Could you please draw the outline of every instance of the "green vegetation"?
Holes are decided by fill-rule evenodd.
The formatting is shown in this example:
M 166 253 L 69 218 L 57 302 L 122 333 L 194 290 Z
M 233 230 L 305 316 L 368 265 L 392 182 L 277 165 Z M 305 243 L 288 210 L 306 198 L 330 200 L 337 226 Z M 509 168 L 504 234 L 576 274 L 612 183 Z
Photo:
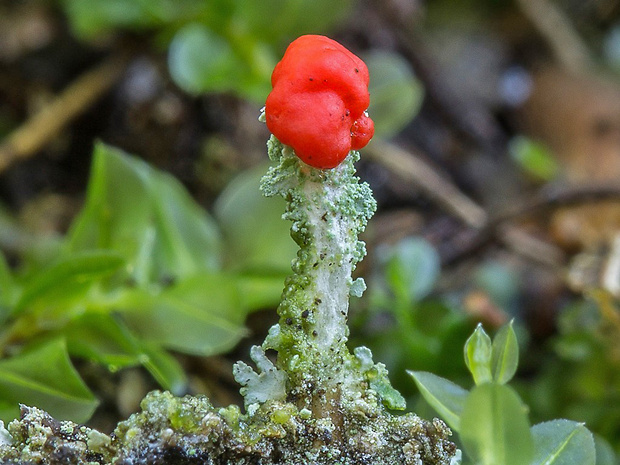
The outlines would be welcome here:
M 295 245 L 286 236 L 286 229 L 277 227 L 279 202 L 261 201 L 262 220 L 276 220 L 276 226 L 270 226 L 273 236 L 252 237 L 254 253 L 225 266 L 223 262 L 228 250 L 243 250 L 249 222 L 232 218 L 236 203 L 245 204 L 243 188 L 232 186 L 230 191 L 223 193 L 218 213 L 228 233 L 225 237 L 217 221 L 197 205 L 177 180 L 116 149 L 97 144 L 86 202 L 65 237 L 41 260 L 30 259 L 24 267 L 13 272 L 2 259 L 1 287 L 2 291 L 2 350 L 11 356 L 0 361 L 1 418 L 5 421 L 17 417 L 18 403 L 40 406 L 59 418 L 86 421 L 98 403 L 73 367 L 69 355 L 105 365 L 112 371 L 139 365 L 144 366 L 164 389 L 177 393 L 185 392 L 187 380 L 179 363 L 167 350 L 202 356 L 227 351 L 245 335 L 244 320 L 249 311 L 277 304 L 286 269 Z M 268 275 L 255 271 L 267 268 L 273 271 Z M 278 253 L 263 252 L 277 247 Z

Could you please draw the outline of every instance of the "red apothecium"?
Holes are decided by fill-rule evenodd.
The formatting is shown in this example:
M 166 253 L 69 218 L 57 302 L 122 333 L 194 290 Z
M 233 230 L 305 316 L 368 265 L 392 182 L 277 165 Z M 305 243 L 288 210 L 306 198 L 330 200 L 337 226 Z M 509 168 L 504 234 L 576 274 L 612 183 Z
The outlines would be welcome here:
M 291 146 L 302 161 L 314 167 L 324 169 L 335 167 L 345 159 L 350 150 L 357 150 L 365 146 L 374 135 L 374 124 L 366 113 L 369 103 L 368 84 L 369 80 L 368 69 L 362 60 L 334 40 L 318 35 L 304 35 L 292 42 L 287 49 L 281 61 L 276 65 L 271 78 L 273 89 L 266 100 L 265 111 L 267 127 L 282 143 Z

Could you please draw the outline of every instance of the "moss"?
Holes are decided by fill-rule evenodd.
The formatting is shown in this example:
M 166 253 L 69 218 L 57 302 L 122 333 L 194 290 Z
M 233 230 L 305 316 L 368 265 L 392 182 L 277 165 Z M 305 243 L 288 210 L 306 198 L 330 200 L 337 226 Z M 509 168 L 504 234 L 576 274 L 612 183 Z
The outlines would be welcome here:
M 344 465 L 447 464 L 454 452 L 454 446 L 449 440 L 449 429 L 440 421 L 426 422 L 411 414 L 397 417 L 388 415 L 369 416 L 363 409 L 349 411 L 343 418 L 344 423 L 338 427 L 328 419 L 317 419 L 298 409 L 293 403 L 269 402 L 261 405 L 253 415 L 242 416 L 237 427 L 232 426 L 206 402 L 193 397 L 175 398 L 170 393 L 150 393 L 143 403 L 143 411 L 120 424 L 116 432 L 119 464 L 201 463 L 226 465 L 241 464 L 286 464 L 331 465 L 338 462 Z M 189 411 L 195 413 L 195 423 L 189 432 L 186 428 L 176 429 L 170 420 Z M 127 431 L 140 431 L 138 435 L 127 436 Z

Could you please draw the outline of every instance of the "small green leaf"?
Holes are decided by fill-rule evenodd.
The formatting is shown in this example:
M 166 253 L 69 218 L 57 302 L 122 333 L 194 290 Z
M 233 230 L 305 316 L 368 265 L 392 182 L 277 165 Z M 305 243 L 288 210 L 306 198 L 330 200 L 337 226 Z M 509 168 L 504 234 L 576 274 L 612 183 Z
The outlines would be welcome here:
M 424 95 L 424 90 L 419 80 L 416 79 L 410 66 L 403 57 L 393 52 L 375 51 L 364 56 L 364 60 L 368 67 L 370 76 L 369 90 L 372 97 L 370 104 L 369 111 L 375 123 L 375 134 L 384 137 L 393 136 L 401 130 L 413 119 L 420 109 Z
M 181 395 L 186 391 L 187 385 L 187 378 L 182 367 L 174 356 L 154 344 L 143 344 L 142 349 L 144 356 L 141 361 L 143 365 L 159 383 L 162 387 L 176 395 Z
M 65 419 L 77 422 L 83 422 L 89 419 L 98 403 L 91 392 L 82 381 L 69 359 L 65 342 L 59 338 L 9 359 L 0 361 L 0 397 L 5 405 L 14 405 L 14 411 L 8 412 L 3 409 L 4 416 L 1 420 L 8 421 L 18 416 L 18 403 L 39 407 L 45 410 L 58 419 Z
M 526 413 L 526 408 L 513 390 L 505 385 L 487 383 L 475 387 L 470 393 L 466 400 L 461 417 L 460 430 L 460 436 L 466 452 L 474 461 L 483 465 L 529 465 L 533 455 L 533 442 Z
M 94 250 L 73 253 L 68 255 L 49 267 L 42 270 L 31 276 L 25 281 L 23 291 L 15 307 L 15 312 L 38 303 L 49 307 L 56 298 L 64 301 L 77 295 L 82 295 L 95 282 L 111 275 L 124 265 L 124 260 L 117 252 L 104 250 Z
M 305 33 L 315 34 L 329 31 L 333 25 L 347 16 L 351 9 L 352 0 L 340 0 L 336 2 L 332 0 L 315 0 L 311 1 L 305 0 L 262 0 L 258 2 L 254 0 L 237 0 L 233 3 L 237 6 L 235 19 L 244 25 L 252 35 L 258 36 L 270 42 L 280 44 L 284 37 L 296 37 Z M 324 13 L 329 10 L 328 16 Z
M 402 240 L 387 252 L 387 268 L 386 273 L 389 285 L 395 294 L 403 296 L 411 302 L 416 302 L 427 296 L 432 290 L 440 271 L 440 263 L 437 251 L 425 239 L 411 237 Z
M 460 432 L 460 416 L 464 407 L 468 392 L 464 389 L 448 380 L 427 372 L 413 371 L 406 371 L 412 377 L 425 400 L 433 407 L 446 423 L 456 432 Z
M 263 275 L 271 274 L 288 275 L 291 269 L 291 263 L 297 253 L 298 247 L 290 236 L 289 225 L 282 218 L 282 213 L 285 209 L 285 201 L 280 197 L 266 197 L 258 194 L 261 179 L 267 169 L 264 164 L 254 169 L 242 173 L 231 182 L 219 196 L 214 207 L 214 214 L 221 228 L 228 251 L 226 267 L 231 270 Z
M 595 435 L 594 439 L 595 441 L 595 445 L 596 465 L 617 465 L 618 462 L 616 454 L 610 444 L 606 440 L 599 436 Z
M 119 307 L 125 309 L 122 316 L 132 330 L 144 340 L 186 353 L 198 355 L 209 355 L 231 349 L 246 332 L 242 324 L 246 313 L 242 305 L 234 278 L 224 274 L 198 274 L 181 281 L 159 292 L 150 292 L 140 289 L 128 290 L 119 301 Z
M 542 144 L 526 137 L 522 136 L 516 136 L 509 142 L 509 152 L 513 159 L 529 174 L 543 181 L 547 181 L 552 179 L 559 173 L 559 167 L 558 163 L 549 150 Z
M 4 322 L 10 312 L 10 308 L 14 305 L 15 301 L 18 296 L 19 290 L 16 284 L 8 264 L 3 253 L 0 251 L 0 323 Z
M 195 22 L 186 26 L 177 33 L 169 48 L 169 66 L 172 77 L 179 86 L 190 93 L 200 93 L 212 91 L 223 91 L 232 90 L 233 86 L 241 77 L 241 72 L 244 68 L 244 64 L 238 59 L 230 45 L 226 40 L 203 25 Z
M 241 302 L 241 306 L 249 312 L 264 309 L 277 307 L 279 303 L 286 275 L 282 274 L 278 274 L 274 276 L 255 274 L 241 274 L 235 276 Z
M 531 432 L 534 440 L 535 452 L 532 465 L 595 465 L 596 455 L 594 439 L 592 435 L 583 424 L 562 419 L 537 424 L 531 428 Z
M 109 314 L 99 313 L 86 313 L 69 324 L 62 332 L 66 337 L 69 351 L 72 355 L 89 359 L 105 365 L 112 371 L 141 364 L 150 372 L 163 388 L 179 395 L 185 391 L 187 380 L 183 371 L 174 357 L 152 344 L 145 343 L 134 336 L 119 318 Z
M 517 338 L 513 328 L 513 321 L 508 324 L 503 326 L 498 332 L 493 340 L 492 349 L 492 365 L 493 381 L 501 384 L 505 384 L 510 381 L 516 372 L 518 364 L 519 352 L 519 348 Z
M 492 357 L 492 343 L 490 338 L 484 330 L 480 323 L 474 332 L 468 339 L 465 344 L 464 349 L 465 363 L 472 375 L 476 386 L 492 381 L 491 367 Z
M 204 1 L 198 0 L 151 0 L 147 1 L 125 0 L 62 0 L 62 4 L 76 34 L 84 38 L 92 38 L 111 29 L 125 28 L 136 31 L 159 27 L 175 22 L 181 23 L 204 10 Z
M 70 322 L 62 331 L 67 341 L 68 349 L 71 355 L 98 362 L 106 366 L 112 371 L 131 366 L 135 366 L 141 363 L 139 343 L 131 333 L 118 319 L 107 313 L 86 313 Z
M 158 171 L 142 161 L 99 142 L 95 147 L 92 170 L 85 207 L 73 223 L 67 241 L 67 252 L 107 249 L 119 253 L 126 261 L 131 278 L 140 286 L 163 280 L 191 275 L 197 272 L 212 271 L 219 268 L 220 240 L 216 224 L 202 208 L 198 206 L 178 180 L 166 173 Z

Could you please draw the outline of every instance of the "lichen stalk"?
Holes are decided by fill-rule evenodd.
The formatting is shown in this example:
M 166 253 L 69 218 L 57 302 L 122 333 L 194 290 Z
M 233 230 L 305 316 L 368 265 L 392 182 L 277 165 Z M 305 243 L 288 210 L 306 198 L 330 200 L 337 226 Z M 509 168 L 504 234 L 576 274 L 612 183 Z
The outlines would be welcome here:
M 279 330 L 271 331 L 279 336 L 267 339 L 264 348 L 278 350 L 278 366 L 289 373 L 289 384 L 301 402 L 312 403 L 315 411 L 323 396 L 333 399 L 338 398 L 340 390 L 360 381 L 346 369 L 350 356 L 346 346 L 348 334 L 347 319 L 351 287 L 363 288 L 363 281 L 352 282 L 352 271 L 365 254 L 365 245 L 357 238 L 377 206 L 366 183 L 360 183 L 352 163 L 359 157 L 354 151 L 345 162 L 331 170 L 315 169 L 299 161 L 290 150 L 272 137 L 269 146 L 270 157 L 278 163 L 264 178 L 262 188 L 266 195 L 281 195 L 289 201 L 284 218 L 292 221 L 291 235 L 301 248 L 292 266 L 293 274 L 287 281 L 278 312 L 280 316 Z
M 291 149 L 272 136 L 268 144 L 270 159 L 276 163 L 263 179 L 261 189 L 266 196 L 280 195 L 287 200 L 287 208 L 283 218 L 292 221 L 291 234 L 300 248 L 292 266 L 293 274 L 286 280 L 281 303 L 278 309 L 280 320 L 272 329 L 261 348 L 254 347 L 252 357 L 262 373 L 256 374 L 243 362 L 234 367 L 236 378 L 244 387 L 242 391 L 248 404 L 270 400 L 290 400 L 299 408 L 310 410 L 316 418 L 331 418 L 335 426 L 340 425 L 342 406 L 356 399 L 365 398 L 369 405 L 376 405 L 376 398 L 369 402 L 368 373 L 375 373 L 373 383 L 381 388 L 369 396 L 385 394 L 394 407 L 405 403 L 399 395 L 389 387 L 384 366 L 373 365 L 369 349 L 359 349 L 353 357 L 346 346 L 348 335 L 347 321 L 350 295 L 360 296 L 365 288 L 362 278 L 352 279 L 353 270 L 366 253 L 364 243 L 357 239 L 377 207 L 370 188 L 355 175 L 354 163 L 360 155 L 352 151 L 343 163 L 331 170 L 314 169 L 299 160 Z M 277 351 L 276 366 L 265 366 L 265 351 L 270 349 Z

